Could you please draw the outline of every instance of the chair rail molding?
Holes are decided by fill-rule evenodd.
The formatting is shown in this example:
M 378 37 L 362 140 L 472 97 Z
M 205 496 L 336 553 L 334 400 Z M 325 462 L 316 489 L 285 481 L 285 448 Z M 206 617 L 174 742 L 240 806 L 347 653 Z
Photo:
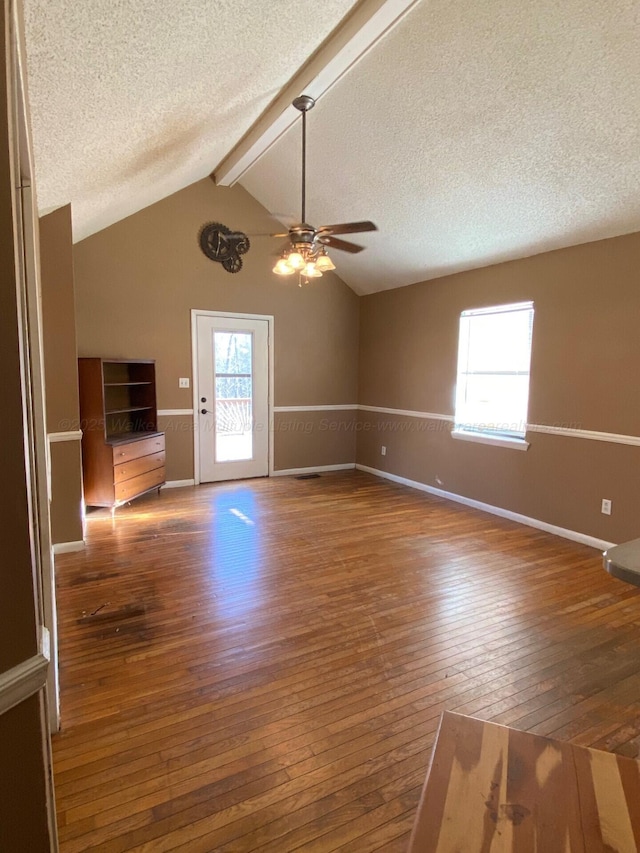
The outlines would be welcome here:
M 45 687 L 47 679 L 50 656 L 50 638 L 49 631 L 43 625 L 39 653 L 0 674 L 0 715 L 5 713 Z
M 526 432 L 547 434 L 565 437 L 635 446 L 640 446 L 640 436 L 591 430 L 570 426 L 547 424 L 526 423 Z M 452 414 L 437 413 L 361 404 L 358 404 L 358 410 L 395 415 L 401 417 L 409 417 L 432 420 L 437 420 L 454 423 L 456 417 Z
M 82 439 L 82 430 L 71 430 L 67 431 L 54 432 L 46 434 L 49 444 L 69 441 L 78 441 Z

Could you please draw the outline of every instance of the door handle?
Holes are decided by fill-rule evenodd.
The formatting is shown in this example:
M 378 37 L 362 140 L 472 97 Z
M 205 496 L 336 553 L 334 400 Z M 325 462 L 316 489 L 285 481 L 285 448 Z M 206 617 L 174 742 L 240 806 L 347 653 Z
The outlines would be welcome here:
M 206 415 L 204 414 L 212 413 L 214 412 L 212 412 L 203 408 L 202 410 L 201 408 L 201 414 Z

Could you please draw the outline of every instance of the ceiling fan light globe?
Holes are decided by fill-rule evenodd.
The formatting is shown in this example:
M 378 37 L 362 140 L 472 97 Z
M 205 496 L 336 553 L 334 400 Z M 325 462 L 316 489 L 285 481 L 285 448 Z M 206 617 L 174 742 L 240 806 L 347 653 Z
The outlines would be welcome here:
M 303 268 L 305 264 L 305 260 L 303 256 L 299 252 L 295 251 L 289 254 L 286 260 L 289 266 L 294 270 L 298 270 Z
M 318 259 L 316 263 L 316 268 L 323 272 L 334 270 L 336 269 L 335 265 L 329 256 L 323 253 Z
M 279 275 L 291 275 L 296 271 L 288 262 L 287 258 L 280 258 L 276 263 L 273 269 L 273 272 Z
M 317 268 L 315 263 L 313 261 L 309 261 L 304 267 L 301 271 L 302 275 L 308 278 L 314 278 L 323 276 L 321 270 Z

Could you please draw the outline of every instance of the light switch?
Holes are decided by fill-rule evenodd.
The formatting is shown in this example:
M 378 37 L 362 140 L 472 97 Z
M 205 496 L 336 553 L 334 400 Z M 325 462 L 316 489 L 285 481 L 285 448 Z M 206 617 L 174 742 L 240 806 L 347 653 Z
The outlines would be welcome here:
M 187 376 L 187 378 L 179 378 L 179 388 L 184 388 L 188 389 L 190 386 L 190 380 Z

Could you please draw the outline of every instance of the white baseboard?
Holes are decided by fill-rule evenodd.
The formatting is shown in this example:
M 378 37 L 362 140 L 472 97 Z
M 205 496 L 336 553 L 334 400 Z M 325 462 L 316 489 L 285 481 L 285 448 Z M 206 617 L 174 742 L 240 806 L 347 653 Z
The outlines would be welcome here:
M 611 547 L 615 544 L 584 534 L 557 526 L 549 523 L 463 496 L 445 491 L 428 485 L 364 465 L 356 464 L 357 469 L 434 495 L 449 500 L 550 533 L 603 551 Z
M 272 471 L 270 476 L 288 476 L 300 474 L 320 473 L 324 472 L 348 470 L 352 470 L 356 467 L 355 463 L 346 463 L 342 464 L 321 466 L 316 466 L 300 468 L 283 469 Z
M 67 542 L 53 544 L 53 555 L 80 551 L 84 549 L 86 543 L 82 540 L 77 541 Z
M 168 481 L 160 488 L 177 488 L 195 485 L 195 481 L 192 477 L 192 479 L 184 479 L 178 480 Z

